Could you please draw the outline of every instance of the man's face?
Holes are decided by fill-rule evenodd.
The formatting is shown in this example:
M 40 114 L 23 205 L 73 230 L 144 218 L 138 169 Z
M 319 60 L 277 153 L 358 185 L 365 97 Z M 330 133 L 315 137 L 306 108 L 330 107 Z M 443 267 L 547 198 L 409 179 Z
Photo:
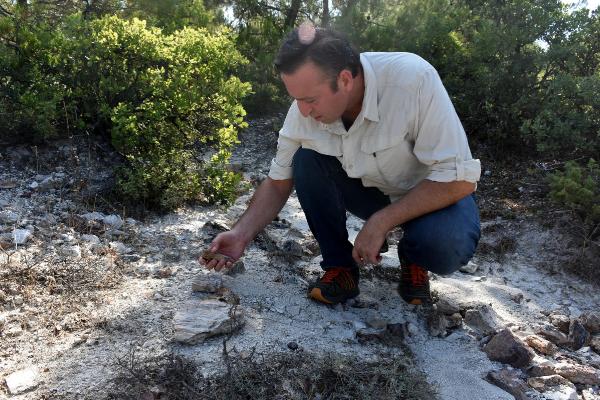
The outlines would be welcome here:
M 331 82 L 321 69 L 313 63 L 309 61 L 300 66 L 293 74 L 281 74 L 282 79 L 290 96 L 297 100 L 298 107 L 301 113 L 304 117 L 311 117 L 318 121 L 325 123 L 331 123 L 339 119 L 347 108 L 349 103 L 349 97 L 351 85 L 345 80 L 337 76 L 338 90 L 334 92 L 331 87 Z M 349 73 L 349 71 L 343 71 L 340 75 Z

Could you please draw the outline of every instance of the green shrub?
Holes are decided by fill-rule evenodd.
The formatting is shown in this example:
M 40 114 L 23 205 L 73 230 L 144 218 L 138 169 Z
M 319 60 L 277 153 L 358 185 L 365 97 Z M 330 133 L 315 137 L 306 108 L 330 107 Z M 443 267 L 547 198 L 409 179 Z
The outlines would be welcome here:
M 234 38 L 228 29 L 216 28 L 210 32 L 205 29 L 184 28 L 167 35 L 158 28 L 148 27 L 145 22 L 134 18 L 129 21 L 112 16 L 90 21 L 75 15 L 66 19 L 59 28 L 51 31 L 40 26 L 21 31 L 21 51 L 0 56 L 0 68 L 11 73 L 0 81 L 2 93 L 0 97 L 0 124 L 21 132 L 26 131 L 38 139 L 89 132 L 109 135 L 116 150 L 125 156 L 129 163 L 118 171 L 118 190 L 126 199 L 165 209 L 171 209 L 189 200 L 207 198 L 213 201 L 230 201 L 239 179 L 224 169 L 230 155 L 229 149 L 236 143 L 238 129 L 245 126 L 242 99 L 251 89 L 231 73 L 246 61 L 235 48 Z
M 566 208 L 573 211 L 583 222 L 592 234 L 600 222 L 600 167 L 594 159 L 590 159 L 586 166 L 581 166 L 572 161 L 566 163 L 564 171 L 560 171 L 550 176 L 551 198 Z M 600 232 L 596 232 L 596 237 Z
M 533 140 L 540 152 L 559 154 L 567 150 L 585 154 L 597 154 L 600 150 L 600 141 L 598 137 L 600 129 L 600 75 L 582 77 L 578 77 L 567 74 L 561 74 L 550 82 L 545 92 L 537 114 L 531 119 L 525 120 L 521 128 L 523 134 Z

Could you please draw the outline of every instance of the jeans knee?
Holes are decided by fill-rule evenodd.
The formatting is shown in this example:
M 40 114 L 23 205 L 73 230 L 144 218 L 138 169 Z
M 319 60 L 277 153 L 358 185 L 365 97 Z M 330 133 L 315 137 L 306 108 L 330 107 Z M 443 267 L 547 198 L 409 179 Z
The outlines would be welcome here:
M 439 236 L 429 235 L 419 238 L 408 239 L 405 243 L 401 243 L 399 250 L 405 258 L 424 267 L 428 270 L 437 274 L 444 275 L 449 274 L 454 272 L 467 263 L 473 256 L 479 239 L 478 235 L 461 232 L 460 234 Z

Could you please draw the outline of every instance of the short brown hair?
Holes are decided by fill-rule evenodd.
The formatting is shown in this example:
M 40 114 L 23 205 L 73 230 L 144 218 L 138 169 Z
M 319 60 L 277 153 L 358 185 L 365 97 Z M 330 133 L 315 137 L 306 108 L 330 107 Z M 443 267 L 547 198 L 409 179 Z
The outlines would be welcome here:
M 274 63 L 276 69 L 279 73 L 288 74 L 294 73 L 298 68 L 310 60 L 321 69 L 331 81 L 332 90 L 337 91 L 337 77 L 342 70 L 347 69 L 351 71 L 353 77 L 356 77 L 361 70 L 360 57 L 359 53 L 352 45 L 345 36 L 340 33 L 330 29 L 316 28 L 314 39 L 308 43 L 304 43 L 299 39 L 298 28 L 296 28 L 287 35 L 281 46 Z

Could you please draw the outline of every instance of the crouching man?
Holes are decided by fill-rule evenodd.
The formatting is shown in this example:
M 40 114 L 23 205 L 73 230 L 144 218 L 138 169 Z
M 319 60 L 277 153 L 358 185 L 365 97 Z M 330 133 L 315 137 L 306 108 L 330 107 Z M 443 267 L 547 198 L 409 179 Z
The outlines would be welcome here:
M 404 233 L 398 247 L 401 271 L 400 296 L 412 305 L 430 302 L 428 270 L 441 275 L 452 273 L 468 262 L 474 254 L 480 235 L 479 214 L 473 195 L 480 173 L 480 162 L 472 157 L 463 127 L 436 70 L 422 58 L 410 53 L 358 53 L 345 38 L 334 31 L 303 25 L 286 38 L 277 56 L 275 65 L 288 92 L 294 99 L 279 135 L 277 152 L 268 177 L 257 189 L 248 208 L 231 230 L 220 234 L 213 240 L 210 250 L 231 257 L 226 259 L 201 260 L 208 268 L 218 270 L 241 257 L 247 245 L 281 210 L 294 186 L 310 228 L 321 249 L 323 276 L 309 288 L 308 295 L 321 303 L 336 304 L 359 294 L 359 263 L 377 264 L 381 258 L 379 254 L 388 232 L 399 225 Z M 346 210 L 366 221 L 352 245 L 346 227 Z

